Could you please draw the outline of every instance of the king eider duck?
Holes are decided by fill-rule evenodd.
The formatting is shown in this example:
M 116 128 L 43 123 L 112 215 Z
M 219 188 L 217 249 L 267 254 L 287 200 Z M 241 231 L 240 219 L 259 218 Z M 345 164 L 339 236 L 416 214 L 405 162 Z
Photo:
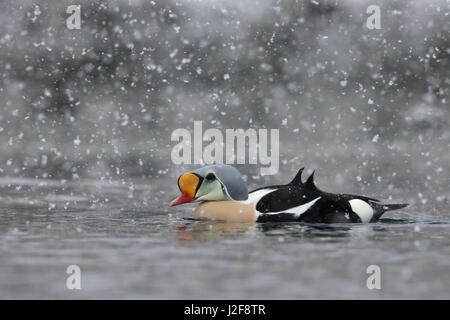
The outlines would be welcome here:
M 382 204 L 376 199 L 363 196 L 344 194 L 333 194 L 319 190 L 314 183 L 314 171 L 304 183 L 302 179 L 303 167 L 291 182 L 285 185 L 276 185 L 255 189 L 249 193 L 245 182 L 237 169 L 229 165 L 219 164 L 206 166 L 181 175 L 178 180 L 178 184 L 181 194 L 178 198 L 172 201 L 170 206 L 196 201 L 201 201 L 193 215 L 193 219 L 205 219 L 235 222 L 290 222 L 294 221 L 312 223 L 360 223 L 377 222 L 386 211 L 395 210 L 407 206 L 407 204 Z

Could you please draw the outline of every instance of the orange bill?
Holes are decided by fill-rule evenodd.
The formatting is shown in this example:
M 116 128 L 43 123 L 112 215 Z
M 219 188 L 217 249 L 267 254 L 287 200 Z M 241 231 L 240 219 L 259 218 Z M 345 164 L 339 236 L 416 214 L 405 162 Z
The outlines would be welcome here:
M 190 173 L 186 173 L 181 175 L 178 181 L 178 185 L 181 191 L 181 195 L 170 203 L 170 206 L 173 206 L 193 201 L 195 200 L 195 193 L 199 184 L 200 180 L 198 176 L 194 174 Z

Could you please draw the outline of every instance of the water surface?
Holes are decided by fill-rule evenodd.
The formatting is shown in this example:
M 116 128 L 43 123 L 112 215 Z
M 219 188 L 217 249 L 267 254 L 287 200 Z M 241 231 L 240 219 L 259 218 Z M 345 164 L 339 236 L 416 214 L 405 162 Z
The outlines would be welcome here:
M 190 221 L 192 207 L 167 208 L 171 196 L 160 190 L 171 189 L 162 180 L 157 189 L 148 185 L 113 182 L 86 181 L 67 183 L 47 181 L 3 179 L 0 183 L 0 298 L 58 298 L 83 299 L 88 298 L 255 299 L 354 298 L 358 299 L 425 298 L 450 298 L 450 223 L 448 212 L 419 212 L 409 208 L 388 215 L 377 224 L 333 225 L 287 223 L 281 224 L 250 224 Z M 81 267 L 82 290 L 68 290 L 66 286 L 66 267 L 73 264 Z M 366 286 L 368 265 L 379 265 L 382 275 L 381 290 L 369 290 Z

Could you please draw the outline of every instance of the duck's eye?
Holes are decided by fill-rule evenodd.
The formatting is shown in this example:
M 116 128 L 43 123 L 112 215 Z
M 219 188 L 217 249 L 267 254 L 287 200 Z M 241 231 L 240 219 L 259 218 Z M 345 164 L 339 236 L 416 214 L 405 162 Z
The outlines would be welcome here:
M 210 180 L 210 181 L 215 179 L 215 175 L 212 173 L 208 173 L 210 174 L 207 174 L 205 178 L 208 180 Z

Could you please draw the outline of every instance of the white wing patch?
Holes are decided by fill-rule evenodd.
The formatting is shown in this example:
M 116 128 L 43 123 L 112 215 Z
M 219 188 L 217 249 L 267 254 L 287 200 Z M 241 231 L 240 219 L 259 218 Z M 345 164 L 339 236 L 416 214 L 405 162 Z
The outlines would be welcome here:
M 276 188 L 270 189 L 263 189 L 249 193 L 248 200 L 242 201 L 240 201 L 246 204 L 254 203 L 256 205 L 257 202 L 263 197 L 268 194 L 277 190 Z
M 304 213 L 312 207 L 321 197 L 318 197 L 311 201 L 296 207 L 290 208 L 282 211 L 276 212 L 268 212 L 263 214 L 274 214 L 285 213 L 289 213 L 293 214 L 298 217 L 302 214 Z
M 349 201 L 349 202 L 353 212 L 357 214 L 360 218 L 363 223 L 370 222 L 373 216 L 374 211 L 372 207 L 366 202 L 360 199 L 353 199 Z

